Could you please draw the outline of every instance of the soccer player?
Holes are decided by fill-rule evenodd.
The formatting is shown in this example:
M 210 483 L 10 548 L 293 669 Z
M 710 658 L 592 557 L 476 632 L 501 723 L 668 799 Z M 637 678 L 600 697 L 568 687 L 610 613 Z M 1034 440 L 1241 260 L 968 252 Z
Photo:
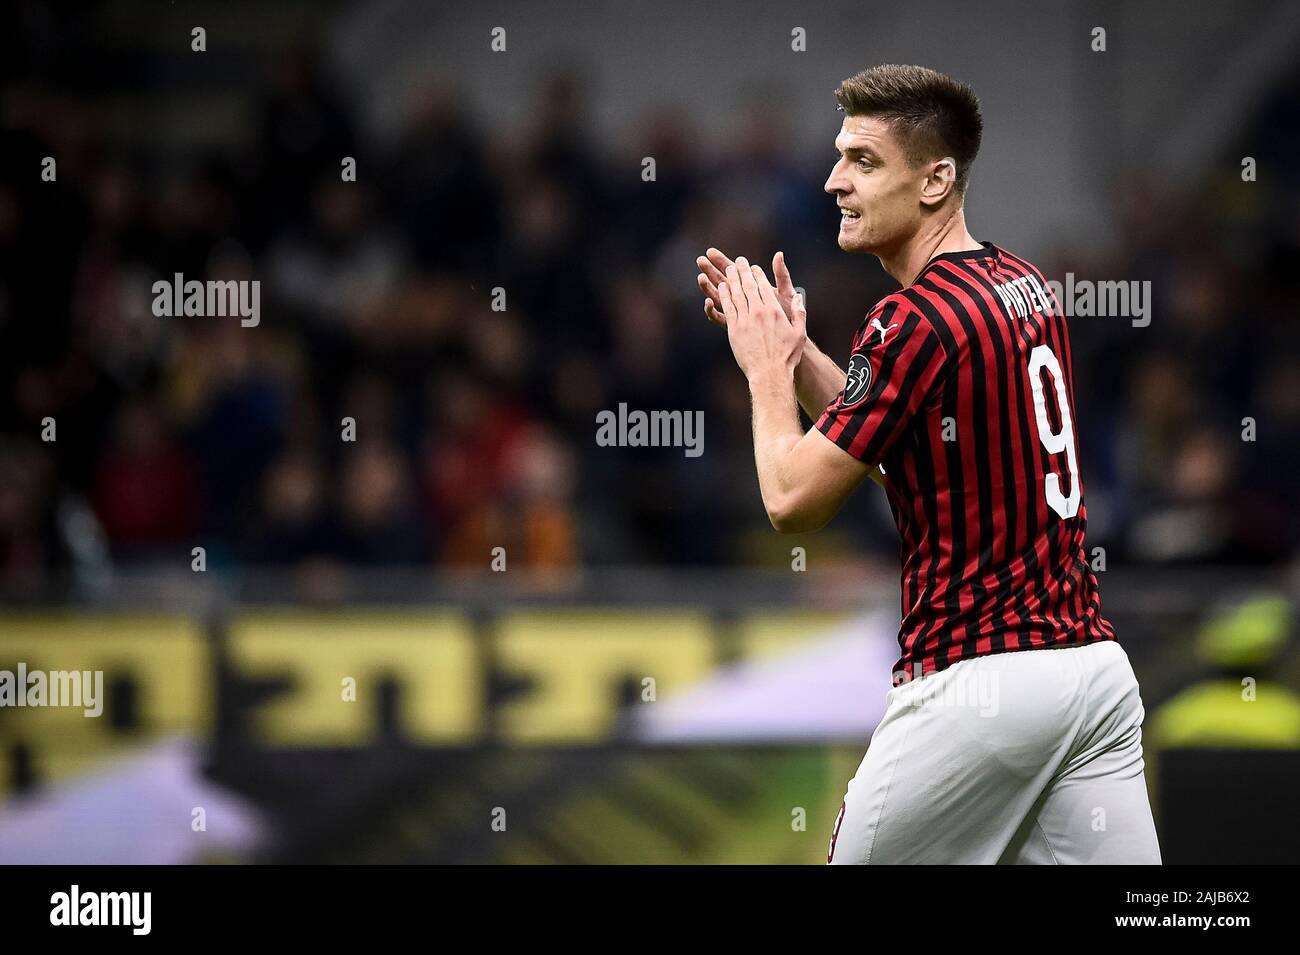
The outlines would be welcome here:
M 978 100 L 967 86 L 934 70 L 885 64 L 844 80 L 835 93 L 845 117 L 835 143 L 838 158 L 824 186 L 842 210 L 838 241 L 843 251 L 873 254 L 902 288 L 872 307 L 855 334 L 846 371 L 807 339 L 805 311 L 781 252 L 772 259 L 774 286 L 761 267 L 711 248 L 698 262 L 707 316 L 722 325 L 751 389 L 756 466 L 765 510 L 778 532 L 805 532 L 824 526 L 864 478 L 883 484 L 900 533 L 902 568 L 901 654 L 883 717 L 848 788 L 832 833 L 828 863 L 1160 863 L 1160 854 L 1145 784 L 1141 737 L 1144 710 L 1130 662 L 1100 610 L 1097 582 L 1085 557 L 1086 518 L 1073 411 L 1072 367 L 1066 320 L 1042 273 L 1025 259 L 968 233 L 962 205 L 983 129 Z M 802 432 L 796 401 L 816 424 Z

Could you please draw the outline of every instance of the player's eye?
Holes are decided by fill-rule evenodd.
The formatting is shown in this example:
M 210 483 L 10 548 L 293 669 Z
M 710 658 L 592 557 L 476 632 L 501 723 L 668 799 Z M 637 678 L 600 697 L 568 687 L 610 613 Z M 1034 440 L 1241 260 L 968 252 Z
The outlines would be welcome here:
M 865 171 L 869 170 L 871 167 L 871 162 L 864 157 L 858 159 L 856 163 L 857 167 Z

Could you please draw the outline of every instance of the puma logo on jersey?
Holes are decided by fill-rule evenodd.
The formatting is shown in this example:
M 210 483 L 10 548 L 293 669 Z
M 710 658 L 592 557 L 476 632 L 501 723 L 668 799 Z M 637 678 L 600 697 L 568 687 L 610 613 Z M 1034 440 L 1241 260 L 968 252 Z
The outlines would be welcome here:
M 887 333 L 897 327 L 897 323 L 891 323 L 887 328 L 882 325 L 879 318 L 873 318 L 869 327 L 880 332 L 880 345 L 885 343 Z

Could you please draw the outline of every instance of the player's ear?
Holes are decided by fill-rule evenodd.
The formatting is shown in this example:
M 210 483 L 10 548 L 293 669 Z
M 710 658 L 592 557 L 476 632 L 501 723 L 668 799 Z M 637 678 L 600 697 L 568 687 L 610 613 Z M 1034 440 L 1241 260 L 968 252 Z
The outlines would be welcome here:
M 943 202 L 945 198 L 955 190 L 956 172 L 955 160 L 949 156 L 930 162 L 927 166 L 927 173 L 921 195 L 921 203 L 928 207 L 934 207 Z

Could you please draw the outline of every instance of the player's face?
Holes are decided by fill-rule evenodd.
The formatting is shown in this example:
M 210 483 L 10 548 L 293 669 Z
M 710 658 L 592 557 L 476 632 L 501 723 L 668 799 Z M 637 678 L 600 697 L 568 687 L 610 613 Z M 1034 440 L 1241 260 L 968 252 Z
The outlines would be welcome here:
M 840 155 L 824 186 L 825 191 L 834 195 L 841 210 L 838 244 L 845 251 L 882 254 L 894 250 L 914 234 L 920 225 L 920 197 L 925 178 L 923 170 L 908 163 L 905 152 L 886 121 L 868 116 L 846 116 L 834 144 Z

